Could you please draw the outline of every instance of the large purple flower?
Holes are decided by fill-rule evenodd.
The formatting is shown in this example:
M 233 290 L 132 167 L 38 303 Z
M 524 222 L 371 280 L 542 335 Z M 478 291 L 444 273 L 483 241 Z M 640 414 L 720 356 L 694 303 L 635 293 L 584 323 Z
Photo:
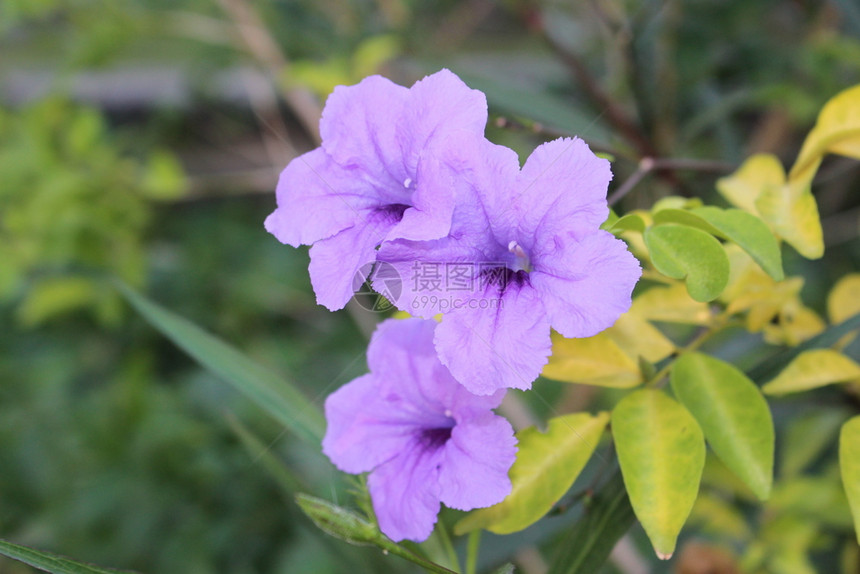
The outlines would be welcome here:
M 396 541 L 404 539 L 422 541 L 430 535 L 442 502 L 453 508 L 468 510 L 498 503 L 512 491 L 507 473 L 515 460 L 516 442 L 510 423 L 490 410 L 499 405 L 504 395 L 503 390 L 488 396 L 474 396 L 457 382 L 439 361 L 433 343 L 435 321 L 419 319 L 392 320 L 380 324 L 368 348 L 369 373 L 350 382 L 328 397 L 325 406 L 328 427 L 323 443 L 323 451 L 339 469 L 351 473 L 369 472 L 368 485 L 381 531 Z
M 515 152 L 465 134 L 454 138 L 438 160 L 455 183 L 459 200 L 448 237 L 432 241 L 398 240 L 384 243 L 377 258 L 392 264 L 404 282 L 401 296 L 395 303 L 400 309 L 421 317 L 445 314 L 435 333 L 435 345 L 443 364 L 474 394 L 490 394 L 503 387 L 527 389 L 539 374 L 550 352 L 550 327 L 567 337 L 590 337 L 611 326 L 631 305 L 631 292 L 641 273 L 639 264 L 621 240 L 598 228 L 608 215 L 606 192 L 611 176 L 609 162 L 594 155 L 582 140 L 565 138 L 543 144 L 534 151 L 520 171 Z
M 318 302 L 332 310 L 342 308 L 353 294 L 353 277 L 363 265 L 374 262 L 378 245 L 385 239 L 427 240 L 444 237 L 450 230 L 454 201 L 447 171 L 440 174 L 438 164 L 432 160 L 430 150 L 440 145 L 451 133 L 461 131 L 482 136 L 487 118 L 487 106 L 484 94 L 469 88 L 450 71 L 442 70 L 406 88 L 379 76 L 368 77 L 355 86 L 337 88 L 327 100 L 320 124 L 322 146 L 293 160 L 282 172 L 277 187 L 277 209 L 266 219 L 265 228 L 282 242 L 294 246 L 311 245 L 310 275 Z

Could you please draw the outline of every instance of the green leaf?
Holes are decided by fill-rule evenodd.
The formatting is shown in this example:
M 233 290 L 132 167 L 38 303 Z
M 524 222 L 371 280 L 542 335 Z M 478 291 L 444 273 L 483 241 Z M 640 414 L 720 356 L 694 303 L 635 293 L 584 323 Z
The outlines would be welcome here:
M 206 368 L 229 383 L 256 403 L 281 423 L 312 444 L 319 445 L 324 432 L 324 420 L 318 406 L 312 403 L 297 389 L 277 375 L 253 361 L 241 352 L 182 317 L 154 303 L 123 283 L 117 282 L 118 289 L 138 312 L 153 326 Z
M 354 545 L 362 546 L 373 545 L 379 547 L 385 552 L 390 553 L 420 565 L 428 571 L 440 574 L 457 574 L 450 570 L 426 559 L 412 552 L 406 548 L 392 541 L 379 531 L 374 523 L 359 515 L 325 500 L 305 494 L 298 494 L 296 498 L 296 502 L 302 510 L 321 530 L 334 537 Z
M 734 242 L 750 255 L 773 279 L 780 281 L 784 279 L 780 249 L 776 238 L 765 223 L 758 217 L 739 209 L 724 209 L 708 206 L 689 210 L 667 209 L 654 213 L 654 225 L 673 223 L 697 228 L 723 239 Z
M 19 545 L 0 539 L 0 554 L 53 574 L 116 574 L 123 571 L 104 568 L 76 561 L 54 554 Z
M 500 503 L 490 507 L 474 511 L 456 524 L 454 533 L 462 534 L 478 528 L 484 528 L 498 534 L 506 534 L 520 531 L 543 517 L 570 488 L 592 455 L 609 420 L 609 413 L 603 413 L 593 416 L 588 413 L 576 413 L 550 419 L 545 434 L 532 426 L 517 433 L 518 443 L 517 459 L 509 473 L 513 485 L 512 492 Z
M 610 419 L 621 469 L 633 509 L 649 537 L 657 555 L 662 559 L 669 559 L 675 550 L 677 537 L 695 502 L 705 461 L 705 442 L 701 429 L 691 414 L 681 405 L 660 390 L 644 389 L 628 395 L 615 408 Z
M 781 254 L 778 242 L 765 223 L 760 218 L 739 209 L 720 209 L 716 207 L 707 206 L 693 209 L 691 213 L 700 217 L 718 231 L 717 235 L 735 243 L 745 251 L 760 265 L 762 269 L 776 281 L 780 281 L 784 279 Z
M 839 456 L 842 480 L 849 502 L 853 518 L 858 541 L 860 544 L 860 416 L 856 416 L 843 425 L 840 437 Z
M 607 227 L 603 227 L 614 234 L 619 234 L 625 231 L 633 231 L 641 233 L 646 229 L 646 224 L 643 218 L 639 214 L 631 213 L 618 218 Z
M 768 499 L 772 485 L 775 435 L 770 410 L 758 387 L 739 370 L 725 362 L 701 353 L 685 353 L 673 365 L 670 378 L 672 388 L 677 398 L 693 415 L 702 429 L 706 439 L 722 462 L 748 485 L 760 500 Z
M 635 521 L 635 516 L 620 472 L 616 472 L 612 478 L 595 494 L 586 502 L 584 515 L 571 530 L 559 546 L 560 549 L 553 562 L 549 574 L 590 574 L 600 571 L 619 539 L 628 531 Z
M 721 243 L 709 234 L 694 227 L 672 224 L 649 227 L 644 234 L 645 242 L 649 250 L 651 259 L 658 271 L 672 278 L 685 279 L 689 295 L 697 301 L 704 302 L 716 299 L 727 285 L 729 274 L 729 262 Z
M 791 361 L 779 375 L 763 386 L 762 391 L 767 394 L 781 394 L 808 390 L 835 383 L 852 381 L 860 378 L 860 365 L 839 352 L 831 349 L 817 349 L 803 352 Z

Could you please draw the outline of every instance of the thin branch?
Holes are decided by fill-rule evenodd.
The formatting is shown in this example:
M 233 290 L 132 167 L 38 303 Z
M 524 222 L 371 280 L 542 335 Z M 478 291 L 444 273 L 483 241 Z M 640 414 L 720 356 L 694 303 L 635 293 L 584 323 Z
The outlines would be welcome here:
M 276 81 L 283 77 L 289 66 L 287 59 L 255 10 L 244 0 L 220 0 L 221 4 L 233 21 L 250 52 L 267 70 Z M 284 99 L 296 116 L 311 139 L 318 144 L 320 140 L 318 125 L 321 114 L 321 108 L 312 93 L 306 89 L 294 87 L 282 91 Z
M 654 171 L 692 171 L 722 173 L 728 173 L 734 170 L 735 166 L 730 163 L 719 161 L 684 158 L 654 158 L 646 157 L 641 159 L 635 172 L 618 188 L 607 199 L 609 206 L 615 205 L 624 197 L 650 173 Z

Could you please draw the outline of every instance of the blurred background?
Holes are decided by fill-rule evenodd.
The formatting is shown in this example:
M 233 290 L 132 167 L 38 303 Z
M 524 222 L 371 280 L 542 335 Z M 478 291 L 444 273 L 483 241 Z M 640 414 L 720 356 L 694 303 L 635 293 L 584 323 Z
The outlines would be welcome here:
M 327 538 L 301 516 L 260 452 L 282 460 L 320 495 L 331 498 L 336 472 L 321 456 L 294 440 L 248 401 L 202 369 L 135 315 L 104 278 L 116 276 L 282 373 L 320 403 L 329 392 L 365 371 L 366 336 L 381 316 L 356 308 L 333 314 L 316 305 L 307 274 L 308 252 L 283 246 L 263 230 L 262 221 L 273 208 L 276 177 L 290 159 L 317 145 L 319 112 L 331 88 L 378 72 L 405 86 L 445 66 L 488 95 L 491 115 L 488 136 L 527 155 L 537 143 L 562 135 L 578 135 L 613 158 L 614 190 L 635 172 L 642 157 L 692 160 L 648 175 L 617 206 L 622 213 L 673 193 L 715 200 L 714 182 L 754 152 L 774 152 L 790 165 L 824 101 L 860 80 L 860 6 L 853 0 L 599 0 L 576 2 L 545 0 L 0 0 L 0 537 L 106 566 L 149 572 L 291 573 L 413 571 L 409 564 Z M 803 429 L 785 432 L 820 438 L 792 468 L 809 476 L 788 499 L 819 501 L 775 510 L 780 520 L 769 531 L 747 506 L 713 504 L 693 514 L 700 534 L 671 564 L 652 567 L 648 544 L 636 532 L 605 572 L 735 572 L 745 552 L 797 554 L 769 572 L 832 572 L 858 558 L 843 500 L 820 493 L 834 482 L 826 449 L 840 421 L 826 394 Z M 805 278 L 804 301 L 823 315 L 825 295 L 837 278 L 859 267 L 860 163 L 832 156 L 825 161 L 814 188 L 825 227 L 826 259 L 808 263 L 787 249 L 786 269 Z M 525 573 L 543 572 L 536 548 L 554 541 L 552 528 L 511 542 L 486 542 L 486 566 L 514 557 Z M 542 380 L 536 388 L 559 410 L 588 407 L 600 394 Z M 30 568 L 0 558 L 0 574 L 31 572 Z M 243 431 L 257 438 L 257 452 L 240 438 Z

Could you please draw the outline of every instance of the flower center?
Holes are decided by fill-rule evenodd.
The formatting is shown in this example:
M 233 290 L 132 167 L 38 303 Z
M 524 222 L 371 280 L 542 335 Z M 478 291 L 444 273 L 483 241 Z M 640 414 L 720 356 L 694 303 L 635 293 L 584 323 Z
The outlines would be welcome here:
M 512 271 L 517 272 L 523 271 L 523 272 L 527 273 L 531 271 L 530 261 L 526 252 L 514 239 L 508 243 L 508 251 L 515 256 L 514 262 L 510 267 Z
M 443 446 L 451 437 L 453 427 L 440 427 L 438 428 L 432 428 L 422 429 L 420 435 L 420 439 L 425 448 L 430 449 L 437 449 Z
M 389 204 L 381 206 L 376 209 L 376 212 L 398 223 L 403 217 L 404 212 L 411 206 L 403 204 Z

